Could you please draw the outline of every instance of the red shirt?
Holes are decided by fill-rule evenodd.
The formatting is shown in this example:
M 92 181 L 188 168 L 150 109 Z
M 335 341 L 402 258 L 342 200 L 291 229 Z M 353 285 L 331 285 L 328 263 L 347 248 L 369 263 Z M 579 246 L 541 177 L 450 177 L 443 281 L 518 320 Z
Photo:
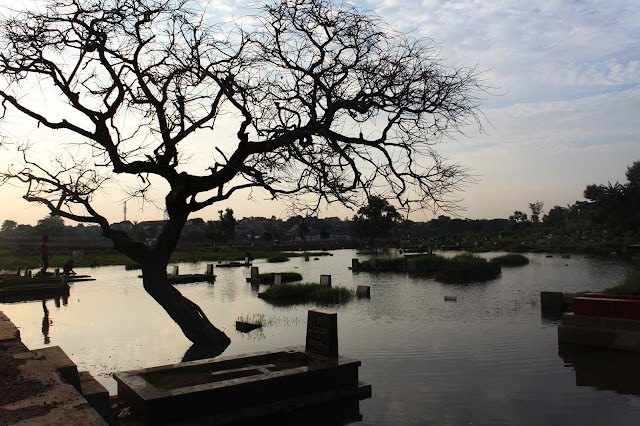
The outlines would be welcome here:
M 46 241 L 43 241 L 40 246 L 40 255 L 43 257 L 47 257 L 49 256 L 48 247 Z

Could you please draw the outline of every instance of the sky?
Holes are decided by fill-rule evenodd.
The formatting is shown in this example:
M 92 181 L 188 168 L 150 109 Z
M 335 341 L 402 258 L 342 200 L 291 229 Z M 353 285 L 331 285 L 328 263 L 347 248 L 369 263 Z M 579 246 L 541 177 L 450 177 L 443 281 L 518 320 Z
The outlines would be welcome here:
M 545 213 L 555 205 L 565 206 L 581 199 L 584 188 L 590 183 L 625 182 L 625 169 L 640 157 L 640 2 L 614 1 L 513 1 L 360 0 L 352 2 L 361 8 L 374 11 L 391 27 L 418 37 L 430 37 L 440 48 L 446 65 L 473 66 L 482 71 L 486 82 L 492 87 L 481 108 L 484 115 L 483 132 L 473 129 L 437 146 L 439 153 L 469 168 L 476 181 L 460 192 L 462 210 L 457 213 L 462 218 L 479 219 L 506 218 L 516 210 L 528 211 L 528 202 L 543 201 Z M 241 192 L 228 201 L 194 214 L 207 220 L 216 219 L 218 210 L 231 207 L 237 217 L 264 216 L 287 217 L 292 212 L 281 204 L 265 201 L 261 194 L 253 194 L 252 200 Z M 0 186 L 0 222 L 6 219 L 33 224 L 48 214 L 45 208 L 26 204 L 17 188 Z M 114 223 L 123 219 L 122 196 L 119 187 L 111 187 L 102 199 L 97 200 L 98 210 Z M 150 204 L 131 202 L 127 205 L 127 219 L 136 221 L 162 219 L 162 209 Z M 245 0 L 229 1 L 215 0 L 209 5 L 223 19 L 242 15 L 241 7 L 250 4 Z M 353 212 L 343 208 L 331 207 L 320 212 L 320 216 L 352 217 Z M 0 134 L 17 139 L 30 140 L 35 136 L 13 129 L 7 132 L 0 121 Z M 433 211 L 413 212 L 410 218 L 418 221 L 431 220 Z M 1 7 L 32 3 L 28 0 L 0 0 Z M 10 153 L 4 148 L 0 152 L 0 166 L 6 166 Z M 47 140 L 51 149 L 56 150 L 54 142 Z

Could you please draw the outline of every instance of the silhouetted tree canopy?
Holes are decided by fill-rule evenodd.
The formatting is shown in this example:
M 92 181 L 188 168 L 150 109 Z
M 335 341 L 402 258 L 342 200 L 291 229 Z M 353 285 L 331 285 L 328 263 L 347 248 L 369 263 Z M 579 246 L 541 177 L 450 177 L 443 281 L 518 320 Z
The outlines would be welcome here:
M 402 220 L 402 216 L 399 214 L 394 206 L 390 205 L 388 201 L 378 196 L 370 196 L 367 205 L 360 208 L 357 213 L 353 218 L 353 222 L 355 229 L 357 235 L 371 239 L 386 237 L 391 229 Z
M 371 196 L 381 186 L 404 207 L 449 208 L 452 195 L 466 179 L 465 170 L 456 164 L 446 164 L 434 149 L 435 142 L 469 124 L 480 125 L 478 110 L 485 88 L 476 69 L 445 67 L 433 42 L 393 31 L 374 14 L 326 0 L 287 0 L 262 5 L 251 21 L 240 25 L 213 23 L 199 3 L 186 0 L 57 0 L 2 20 L 0 65 L 3 117 L 14 113 L 30 119 L 29 125 L 61 132 L 73 145 L 73 151 L 65 153 L 61 144 L 58 158 L 49 164 L 33 158 L 27 146 L 18 147 L 23 154 L 23 167 L 6 171 L 1 179 L 25 184 L 25 200 L 45 204 L 55 215 L 80 222 L 98 224 L 117 249 L 142 265 L 145 289 L 158 301 L 192 341 L 225 348 L 229 338 L 212 326 L 202 311 L 167 282 L 166 266 L 189 215 L 244 190 L 258 190 L 298 207 L 317 210 L 321 202 L 353 205 L 362 191 Z M 152 182 L 164 181 L 168 188 L 164 202 L 168 221 L 152 246 L 133 241 L 124 231 L 113 229 L 108 219 L 97 210 L 93 201 L 111 178 L 129 187 L 130 196 L 147 199 Z M 136 177 L 138 186 L 117 177 L 126 175 Z M 200 164 L 208 155 L 208 165 Z

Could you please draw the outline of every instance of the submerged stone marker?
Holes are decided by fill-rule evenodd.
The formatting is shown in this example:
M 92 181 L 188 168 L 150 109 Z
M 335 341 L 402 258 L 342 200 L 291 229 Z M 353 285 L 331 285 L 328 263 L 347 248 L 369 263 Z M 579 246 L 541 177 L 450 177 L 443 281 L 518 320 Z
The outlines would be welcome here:
M 251 267 L 251 279 L 256 280 L 254 279 L 259 279 L 259 268 L 257 267 Z
M 561 292 L 541 291 L 540 294 L 541 305 L 541 309 L 564 309 L 564 302 L 563 293 Z
M 358 271 L 359 269 L 359 259 L 355 258 L 353 259 L 352 260 L 352 264 L 351 269 L 354 271 Z
M 357 297 L 366 298 L 370 298 L 370 286 L 366 286 L 358 285 L 356 291 L 356 293 Z
M 326 313 L 318 311 L 309 310 L 308 314 L 307 331 L 306 336 L 305 351 L 318 355 L 332 359 L 338 359 L 337 313 Z
M 329 287 L 331 287 L 332 286 L 331 281 L 331 275 L 321 275 L 320 278 L 320 285 L 325 285 Z
M 281 284 L 282 282 L 282 276 L 281 274 L 277 274 L 275 275 L 274 276 L 274 284 Z
M 179 268 L 178 266 L 174 266 L 173 269 L 173 275 L 177 275 L 175 276 L 179 275 Z
M 213 276 L 214 274 L 214 265 L 212 264 L 207 264 L 206 275 Z

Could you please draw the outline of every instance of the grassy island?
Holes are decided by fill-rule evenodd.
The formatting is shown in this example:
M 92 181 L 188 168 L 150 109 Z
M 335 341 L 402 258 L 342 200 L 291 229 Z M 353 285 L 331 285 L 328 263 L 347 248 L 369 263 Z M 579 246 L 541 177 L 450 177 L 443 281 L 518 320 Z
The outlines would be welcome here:
M 508 254 L 496 257 L 491 259 L 491 262 L 495 263 L 503 267 L 508 267 L 523 266 L 528 264 L 529 260 L 527 257 L 520 254 Z
M 450 283 L 466 283 L 478 281 L 485 281 L 497 278 L 501 272 L 500 262 L 491 262 L 472 254 L 464 253 L 451 258 L 435 255 L 426 255 L 397 258 L 373 259 L 361 263 L 359 269 L 363 271 L 378 272 L 402 272 L 429 277 L 434 277 L 439 281 Z
M 302 284 L 281 284 L 272 286 L 263 292 L 259 293 L 259 297 L 267 301 L 280 304 L 284 304 L 307 303 L 312 302 L 322 304 L 336 304 L 345 303 L 349 301 L 353 298 L 354 294 L 353 290 L 343 287 L 331 287 L 315 283 L 304 283 Z

